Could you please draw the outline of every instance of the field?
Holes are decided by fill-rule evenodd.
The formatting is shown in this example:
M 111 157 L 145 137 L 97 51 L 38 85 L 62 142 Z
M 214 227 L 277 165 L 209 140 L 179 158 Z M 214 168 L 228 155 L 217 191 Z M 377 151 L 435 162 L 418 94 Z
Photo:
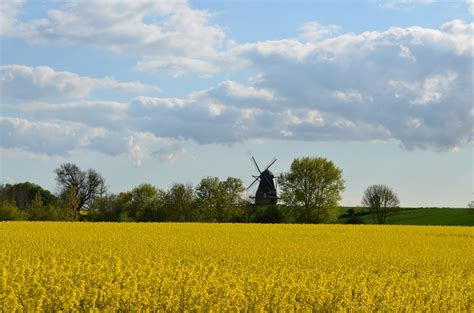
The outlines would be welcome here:
M 344 225 L 284 225 L 143 223 L 139 224 L 130 223 L 2 222 L 0 226 L 0 311 L 97 311 L 101 310 L 178 311 L 274 311 L 279 310 L 368 311 L 379 310 L 402 311 L 473 311 L 474 265 L 474 228 L 466 227 Z
M 402 208 L 398 214 L 388 218 L 387 223 L 395 225 L 434 225 L 457 226 L 474 226 L 474 209 L 456 208 Z M 366 224 L 374 223 L 369 213 L 361 213 L 358 214 Z M 338 219 L 337 223 L 343 223 L 349 218 L 345 214 L 348 208 L 341 208 L 341 217 Z

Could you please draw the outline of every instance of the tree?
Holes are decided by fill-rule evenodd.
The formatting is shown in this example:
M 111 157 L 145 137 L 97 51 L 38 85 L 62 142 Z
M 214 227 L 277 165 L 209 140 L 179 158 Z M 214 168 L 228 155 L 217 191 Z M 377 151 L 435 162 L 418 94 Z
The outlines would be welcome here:
M 76 187 L 72 184 L 68 189 L 65 196 L 63 200 L 62 207 L 61 217 L 57 218 L 59 219 L 64 220 L 79 220 L 80 214 L 79 210 L 76 209 L 80 206 L 80 201 Z
M 163 192 L 150 184 L 141 184 L 128 192 L 119 194 L 118 201 L 125 210 L 121 213 L 126 213 L 126 216 L 122 216 L 121 220 L 131 219 L 135 221 L 140 221 L 157 220 L 159 212 L 162 206 Z
M 28 220 L 34 221 L 38 221 L 43 220 L 45 215 L 43 202 L 42 197 L 40 192 L 37 192 L 34 197 L 27 209 L 26 212 L 27 212 Z
M 0 202 L 0 221 L 9 221 L 22 220 L 24 217 L 24 212 L 23 212 L 17 207 L 13 201 L 5 200 Z
M 195 193 L 192 185 L 190 184 L 174 183 L 166 194 L 165 197 L 165 203 L 164 207 L 167 214 L 168 219 L 172 221 L 183 222 L 187 222 L 194 221 L 198 218 L 195 208 L 196 201 L 195 200 Z
M 55 170 L 57 176 L 56 179 L 63 200 L 72 185 L 77 190 L 78 203 L 75 209 L 78 215 L 81 209 L 87 209 L 92 203 L 96 197 L 104 194 L 106 190 L 105 184 L 105 180 L 99 173 L 92 169 L 85 171 L 81 171 L 77 165 L 70 163 L 65 163 Z
M 243 206 L 240 193 L 244 190 L 242 180 L 230 177 L 225 180 L 227 181 L 221 181 L 216 177 L 207 177 L 202 179 L 198 186 L 196 187 L 197 201 L 202 211 L 204 219 L 207 221 L 226 222 L 230 221 L 243 210 Z
M 378 184 L 369 186 L 365 191 L 362 201 L 363 206 L 367 207 L 372 216 L 374 223 L 385 224 L 388 216 L 393 215 L 399 212 L 399 205 L 400 203 L 398 198 L 394 191 L 390 187 L 383 185 Z
M 341 198 L 340 194 L 345 189 L 342 177 L 342 170 L 334 165 L 334 163 L 324 158 L 317 157 L 313 158 L 307 157 L 296 159 L 292 162 L 289 172 L 282 174 L 278 180 L 281 190 L 281 198 L 292 210 L 297 222 L 306 223 L 318 223 L 337 219 L 338 215 L 338 202 Z
M 228 177 L 224 182 L 222 182 L 223 186 L 227 191 L 228 196 L 231 203 L 235 205 L 239 205 L 241 203 L 242 199 L 241 195 L 245 190 L 245 188 L 241 179 L 232 177 Z
M 117 196 L 113 194 L 107 194 L 102 196 L 96 197 L 93 203 L 90 207 L 88 213 L 85 217 L 86 220 L 93 221 L 117 221 L 120 214 L 120 208 L 117 201 Z
M 6 200 L 9 201 L 13 201 L 19 209 L 25 211 L 33 200 L 35 196 L 39 193 L 41 197 L 44 206 L 53 205 L 58 205 L 58 199 L 49 191 L 44 189 L 40 186 L 30 182 L 22 182 L 24 183 L 0 185 L 0 200 L 2 201 Z

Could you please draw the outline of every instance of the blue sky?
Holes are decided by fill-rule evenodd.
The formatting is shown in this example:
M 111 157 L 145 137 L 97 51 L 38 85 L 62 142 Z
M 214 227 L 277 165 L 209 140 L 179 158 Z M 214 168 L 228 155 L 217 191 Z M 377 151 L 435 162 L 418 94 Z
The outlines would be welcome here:
M 375 183 L 387 184 L 397 192 L 403 206 L 465 206 L 472 199 L 473 43 L 473 22 L 474 4 L 470 1 L 437 2 L 428 0 L 373 1 L 35 1 L 8 0 L 0 3 L 1 163 L 1 180 L 5 183 L 32 181 L 55 191 L 54 169 L 64 162 L 74 162 L 84 169 L 95 168 L 105 177 L 111 193 L 127 190 L 146 181 L 166 190 L 172 182 L 198 183 L 204 176 L 239 177 L 247 184 L 254 173 L 250 154 L 264 165 L 275 156 L 279 159 L 272 169 L 277 173 L 286 171 L 295 157 L 320 156 L 333 160 L 343 171 L 346 187 L 341 203 L 345 205 L 359 205 L 365 187 Z

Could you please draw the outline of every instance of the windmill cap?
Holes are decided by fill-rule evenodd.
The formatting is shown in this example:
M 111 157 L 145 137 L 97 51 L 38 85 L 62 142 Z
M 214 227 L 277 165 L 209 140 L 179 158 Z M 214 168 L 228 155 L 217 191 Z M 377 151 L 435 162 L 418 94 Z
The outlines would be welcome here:
M 268 169 L 265 170 L 261 173 L 263 173 L 267 172 L 269 175 L 274 176 L 272 172 Z

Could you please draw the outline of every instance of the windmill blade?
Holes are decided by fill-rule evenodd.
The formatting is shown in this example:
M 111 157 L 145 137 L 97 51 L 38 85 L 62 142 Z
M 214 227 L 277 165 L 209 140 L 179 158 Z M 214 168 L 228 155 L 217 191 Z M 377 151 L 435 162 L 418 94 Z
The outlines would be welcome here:
M 249 190 L 255 183 L 256 182 L 258 181 L 260 177 L 256 177 L 254 181 L 247 187 L 247 190 Z
M 262 172 L 260 170 L 260 168 L 259 168 L 257 163 L 254 157 L 252 155 L 251 159 L 252 158 L 254 165 L 258 171 L 260 175 Z
M 274 157 L 272 160 L 267 166 L 264 171 L 270 168 L 277 160 L 278 159 Z

